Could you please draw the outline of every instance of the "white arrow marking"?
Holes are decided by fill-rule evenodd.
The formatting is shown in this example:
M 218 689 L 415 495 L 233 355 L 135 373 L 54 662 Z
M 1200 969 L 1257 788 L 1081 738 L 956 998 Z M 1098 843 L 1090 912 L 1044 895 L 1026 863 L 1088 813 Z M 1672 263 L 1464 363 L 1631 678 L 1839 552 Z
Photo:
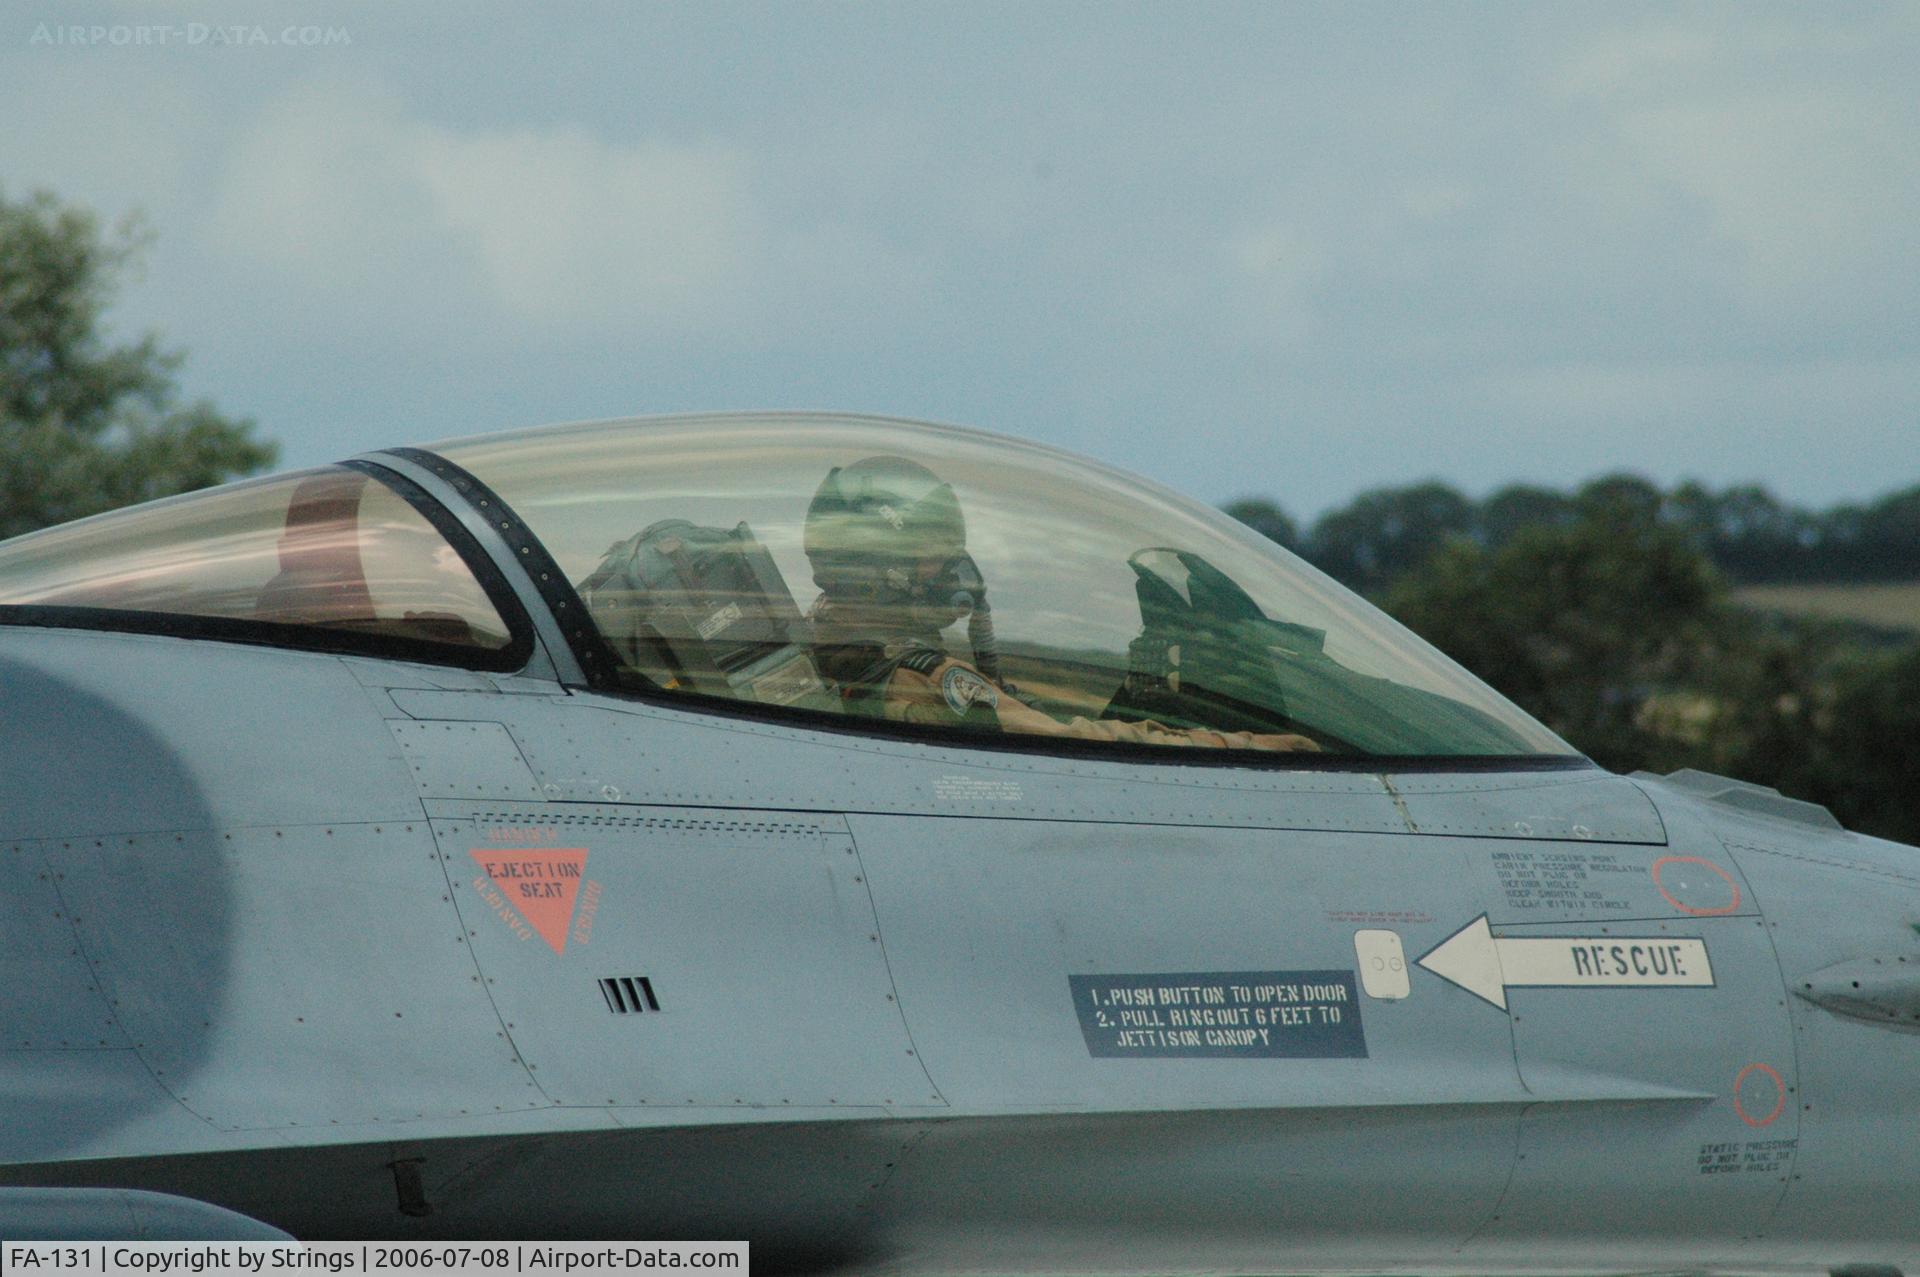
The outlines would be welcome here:
M 1501 1009 L 1508 1009 L 1506 990 L 1513 987 L 1713 987 L 1715 982 L 1705 941 L 1695 938 L 1602 936 L 1538 938 L 1494 937 L 1484 913 L 1418 959 L 1417 964 Z

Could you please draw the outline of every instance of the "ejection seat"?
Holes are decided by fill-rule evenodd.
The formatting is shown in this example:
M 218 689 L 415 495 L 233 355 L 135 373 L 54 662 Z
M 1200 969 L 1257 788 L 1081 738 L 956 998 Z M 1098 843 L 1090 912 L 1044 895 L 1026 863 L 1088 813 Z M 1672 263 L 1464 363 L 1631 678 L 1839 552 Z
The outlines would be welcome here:
M 625 668 L 657 686 L 767 704 L 829 711 L 836 708 L 810 656 L 810 630 L 772 557 L 743 521 L 730 530 L 696 526 L 683 518 L 659 521 L 609 548 L 598 566 L 576 587 Z

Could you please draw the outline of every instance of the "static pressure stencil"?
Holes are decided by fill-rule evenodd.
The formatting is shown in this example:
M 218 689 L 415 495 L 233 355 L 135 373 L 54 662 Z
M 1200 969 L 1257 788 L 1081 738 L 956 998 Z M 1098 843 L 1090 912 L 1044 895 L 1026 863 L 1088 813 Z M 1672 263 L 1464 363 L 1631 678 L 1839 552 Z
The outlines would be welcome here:
M 1090 1055 L 1101 1058 L 1364 1058 L 1367 1054 L 1353 970 L 1328 969 L 1296 971 L 1069 975 L 1071 991 Z

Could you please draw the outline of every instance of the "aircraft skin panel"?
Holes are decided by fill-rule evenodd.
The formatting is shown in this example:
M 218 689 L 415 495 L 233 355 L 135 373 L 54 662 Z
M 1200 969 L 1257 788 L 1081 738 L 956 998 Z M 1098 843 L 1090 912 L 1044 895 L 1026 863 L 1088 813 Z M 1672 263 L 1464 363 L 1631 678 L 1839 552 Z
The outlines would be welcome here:
M 178 1104 L 220 1130 L 279 1130 L 388 1123 L 537 1106 L 545 1100 L 509 1045 L 478 978 L 426 820 L 417 817 L 401 823 L 247 828 L 78 844 L 59 858 L 83 946 L 121 1023 L 139 1044 L 139 1054 Z M 220 924 L 200 911 L 211 879 L 224 897 Z
M 474 955 L 512 1042 L 556 1105 L 666 1108 L 726 1109 L 942 1108 L 902 1022 L 860 860 L 841 817 L 752 811 L 567 804 L 440 802 L 433 825 Z
M 0 842 L 242 826 L 320 824 L 346 818 L 376 821 L 419 816 L 418 800 L 397 746 L 382 728 L 380 716 L 337 656 L 152 636 L 0 627 L 0 686 L 5 688 L 7 766 L 0 768 Z
M 1491 1213 L 1512 1164 L 1523 1091 L 1506 1024 L 1462 993 L 1432 984 L 1401 1000 L 1367 997 L 1357 977 L 1356 931 L 1396 916 L 1414 951 L 1441 920 L 1474 906 L 1460 852 L 1425 840 L 1394 837 L 854 815 L 850 820 L 871 875 L 902 1004 L 934 1078 L 959 1111 L 1142 1112 L 1138 1127 L 1110 1126 L 1117 1138 L 1063 1152 L 1045 1132 L 1074 1129 L 1069 1119 L 1035 1118 L 1022 1145 L 1019 1181 L 1089 1232 L 1115 1202 L 1096 1203 L 1090 1185 L 1123 1182 L 1135 1196 L 1193 1208 L 1209 1175 L 1238 1184 L 1236 1201 L 1267 1229 L 1329 1233 L 1373 1226 L 1374 1204 L 1356 1190 L 1370 1163 L 1416 1140 L 1445 1175 L 1406 1194 L 1398 1226 L 1457 1245 Z M 1166 1110 L 1226 1110 L 1202 1121 L 1265 1135 L 1210 1152 Z M 1071 978 L 1126 976 L 1095 991 L 1150 990 L 1148 1000 L 1105 997 L 1090 1007 Z M 957 1169 L 931 1165 L 944 1141 L 937 1131 L 909 1166 L 948 1186 Z M 1244 1213 L 1221 1227 L 1254 1227 Z
M 1501 1203 L 1500 1218 L 1480 1233 L 1468 1255 L 1510 1259 L 1568 1238 L 1630 1231 L 1650 1240 L 1649 1259 L 1681 1240 L 1708 1248 L 1763 1234 L 1789 1181 L 1799 1125 L 1794 1044 L 1763 921 L 1747 916 L 1648 922 L 1570 922 L 1506 928 L 1506 935 L 1600 948 L 1594 965 L 1633 976 L 1636 962 L 1647 969 L 1679 952 L 1686 963 L 1710 955 L 1712 984 L 1509 988 L 1509 1009 L 1522 1076 L 1541 1102 L 1528 1108 L 1521 1129 L 1519 1162 Z M 1602 1081 L 1612 1096 L 1573 1099 Z M 1676 951 L 1682 936 L 1702 943 Z
M 8 902 L 5 925 L 0 926 L 0 989 L 6 990 L 6 1014 L 0 1025 L 0 1050 L 64 1052 L 132 1047 L 133 1043 L 116 1019 L 78 947 L 72 912 L 63 897 L 47 852 L 59 849 L 59 843 L 30 841 L 0 844 L 0 898 Z
M 1889 1018 L 1881 1023 L 1838 1013 L 1804 998 L 1806 978 L 1841 962 L 1862 962 L 1884 968 L 1920 967 L 1920 858 L 1913 849 L 1850 833 L 1824 832 L 1791 822 L 1715 812 L 1713 820 L 1729 856 L 1736 860 L 1764 905 L 1784 981 L 1783 997 L 1792 1023 L 1801 1090 L 1788 1099 L 1801 1110 L 1791 1179 L 1767 1235 L 1792 1241 L 1791 1253 L 1811 1257 L 1845 1252 L 1850 1262 L 1904 1264 L 1909 1272 L 1920 1266 L 1920 1210 L 1915 1209 L 1915 1186 L 1920 1184 L 1920 1020 Z M 1905 1240 L 1903 1255 L 1860 1249 L 1860 1240 L 1892 1234 Z
M 388 719 L 388 727 L 410 769 L 422 799 L 478 798 L 501 801 L 541 799 L 541 791 L 509 731 L 496 722 L 405 721 Z
M 1492 1208 L 1491 1192 L 1513 1157 L 1514 1111 L 1438 1105 L 1418 1108 L 1192 1110 L 930 1123 L 875 1199 L 877 1250 L 894 1271 L 964 1274 L 999 1272 L 1125 1274 L 1449 1271 L 1468 1230 Z
M 1458 831 L 1490 839 L 1551 840 L 1578 824 L 1591 841 L 1660 844 L 1666 838 L 1651 804 L 1632 783 L 1593 770 L 1448 776 L 1446 788 L 1398 794 L 1399 778 L 1361 772 L 1197 767 L 997 753 L 990 749 L 953 749 L 769 724 L 594 694 L 506 697 L 489 700 L 457 692 L 397 688 L 391 695 L 398 710 L 421 720 L 494 720 L 508 727 L 548 800 L 934 814 L 947 816 L 1400 833 L 1422 832 L 1407 814 L 1416 805 L 1429 824 L 1457 823 Z M 1561 834 L 1547 815 L 1563 802 L 1576 816 Z
M 1460 849 L 1477 881 L 1477 895 L 1492 927 L 1545 925 L 1569 919 L 1619 924 L 1650 919 L 1655 924 L 1699 918 L 1759 918 L 1760 904 L 1738 865 L 1698 821 L 1693 821 L 1669 843 L 1664 836 L 1658 845 L 1605 842 L 1575 837 L 1558 842 L 1515 842 L 1468 837 L 1449 841 Z
M 1507 1028 L 1496 1019 L 1454 1015 L 1449 988 L 1423 999 L 1367 998 L 1357 981 L 1355 933 L 1397 915 L 1411 955 L 1451 915 L 1474 906 L 1461 853 L 1414 839 L 1273 831 L 1219 831 L 855 815 L 850 821 L 869 867 L 902 1003 L 936 1078 L 955 1105 L 1106 1110 L 1148 1106 L 1322 1106 L 1523 1103 Z M 1242 1059 L 1160 1054 L 1096 1055 L 1069 976 L 1111 973 L 1196 973 L 1185 985 L 1208 985 L 1198 973 L 1338 971 L 1347 986 L 1329 999 L 1258 1003 L 1268 1014 L 1218 1017 L 1273 1030 Z M 1214 1023 L 1208 1016 L 1169 1015 L 1157 998 L 1153 1005 L 1105 1004 L 1117 1031 L 1145 1025 L 1149 1035 Z M 1253 1051 L 1315 1050 L 1327 1044 L 1321 1003 L 1359 1027 L 1332 1057 L 1257 1055 Z M 1315 1008 L 1311 1017 L 1276 1014 L 1288 1005 Z M 1335 980 L 1303 978 L 1273 984 L 1335 984 Z
M 1623 1238 L 1642 1238 L 1646 1249 L 1632 1261 L 1642 1267 L 1679 1245 L 1734 1247 L 1763 1234 L 1789 1178 L 1799 1113 L 1785 1102 L 1797 1084 L 1794 1044 L 1760 901 L 1706 824 L 1685 804 L 1659 812 L 1670 846 L 1608 845 L 1582 839 L 1526 847 L 1459 840 L 1478 873 L 1480 897 L 1491 902 L 1479 931 L 1499 969 L 1498 1007 L 1482 1001 L 1481 1012 L 1509 1021 L 1529 1105 L 1520 1129 L 1519 1157 L 1495 1218 L 1476 1234 L 1465 1255 L 1494 1266 L 1512 1265 L 1549 1247 L 1572 1264 L 1621 1261 Z M 1420 960 L 1428 972 L 1449 973 L 1441 950 Z M 1582 1252 L 1580 1238 L 1613 1237 L 1600 1251 Z
M 468 953 L 410 768 L 363 686 L 336 657 L 147 636 L 10 630 L 0 633 L 0 679 L 8 711 L 0 722 L 9 767 L 0 770 L 0 871 L 34 917 L 6 927 L 0 957 L 32 986 L 8 1020 L 19 1036 L 0 1044 L 10 1116 L 0 1124 L 0 1162 L 280 1142 L 291 1132 L 352 1130 L 355 1126 L 490 1114 L 544 1101 L 504 1036 Z M 71 1043 L 67 1069 L 52 1068 L 36 1047 Z
M 1384 781 L 1401 802 L 1413 831 L 1429 835 L 1591 843 L 1666 844 L 1667 832 L 1654 805 L 1632 783 L 1610 775 L 1539 776 L 1397 775 L 1389 773 Z

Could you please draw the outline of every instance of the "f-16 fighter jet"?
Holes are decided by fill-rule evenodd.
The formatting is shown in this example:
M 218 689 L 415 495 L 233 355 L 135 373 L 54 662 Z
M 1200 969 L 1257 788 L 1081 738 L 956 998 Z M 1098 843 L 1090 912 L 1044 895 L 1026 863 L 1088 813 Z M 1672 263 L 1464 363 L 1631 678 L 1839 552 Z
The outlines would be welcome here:
M 1886 1272 L 1920 1263 L 1920 852 L 1843 831 L 1824 810 L 1728 778 L 1608 774 L 1422 641 L 1277 546 L 1191 499 L 1084 459 L 992 434 L 863 417 L 732 414 L 571 425 L 395 449 L 108 514 L 0 544 L 0 1236 L 747 1238 L 762 1270 L 930 1272 Z

